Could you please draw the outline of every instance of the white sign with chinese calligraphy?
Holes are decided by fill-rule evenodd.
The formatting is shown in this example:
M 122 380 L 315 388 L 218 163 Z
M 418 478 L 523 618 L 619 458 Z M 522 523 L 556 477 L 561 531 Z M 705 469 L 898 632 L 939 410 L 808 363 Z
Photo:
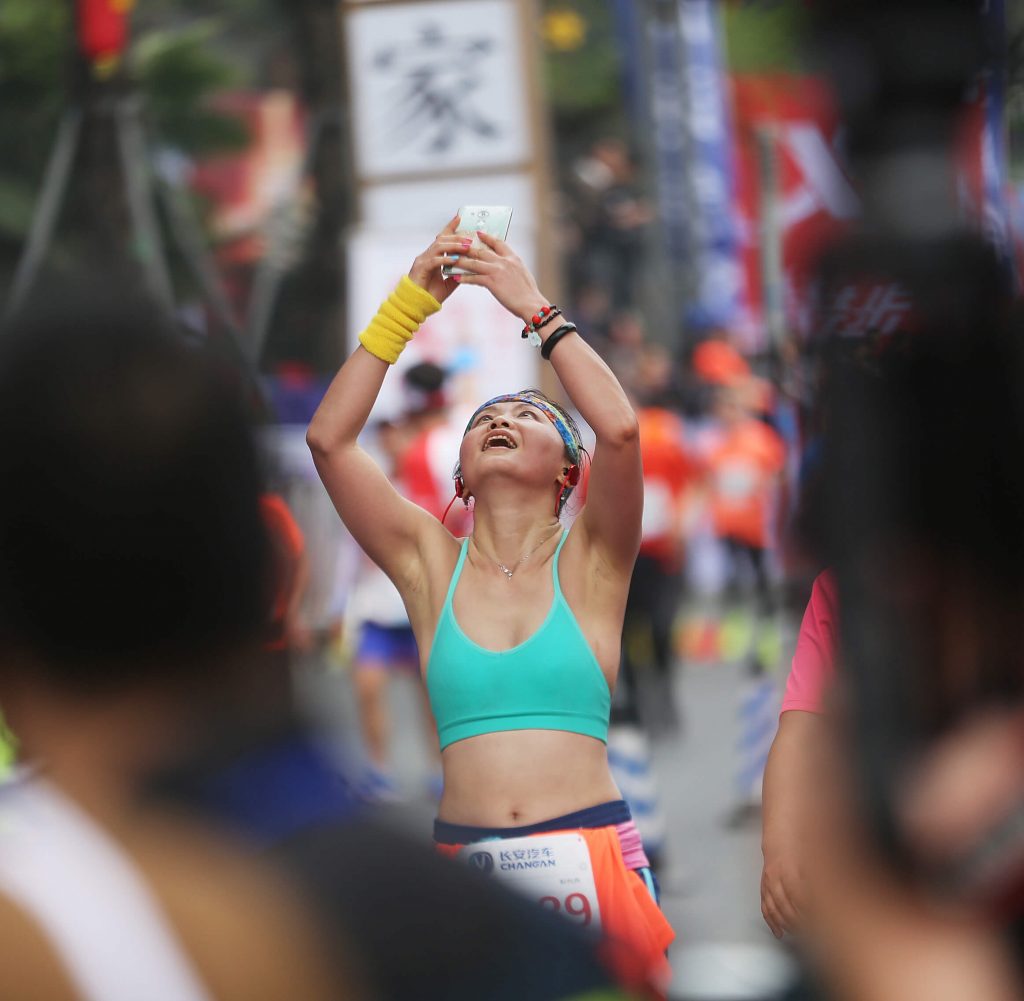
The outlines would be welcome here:
M 528 160 L 532 143 L 529 131 L 519 17 L 511 0 L 447 0 L 360 8 L 349 13 L 347 28 L 353 104 L 353 138 L 358 172 L 363 179 L 520 164 Z
M 556 833 L 478 842 L 468 845 L 459 852 L 459 858 L 551 910 L 592 931 L 600 932 L 601 917 L 592 865 L 587 844 L 582 835 L 573 833 Z

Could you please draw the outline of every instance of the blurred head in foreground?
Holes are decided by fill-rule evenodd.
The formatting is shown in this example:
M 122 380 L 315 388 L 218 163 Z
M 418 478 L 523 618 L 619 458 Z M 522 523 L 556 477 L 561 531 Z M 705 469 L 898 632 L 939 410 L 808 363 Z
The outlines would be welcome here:
M 268 607 L 268 552 L 258 501 L 261 479 L 257 453 L 237 386 L 200 348 L 189 346 L 163 324 L 156 309 L 105 283 L 106 295 L 69 291 L 27 308 L 0 337 L 0 599 L 0 701 L 14 716 L 26 684 L 85 698 L 143 689 L 172 690 L 214 682 L 231 654 L 258 643 Z
M 162 325 L 157 307 L 130 301 L 115 283 L 102 281 L 103 297 L 47 289 L 52 306 L 33 306 L 0 335 L 0 703 L 30 765 L 0 796 L 0 996 L 70 997 L 69 981 L 89 985 L 88 996 L 150 996 L 155 977 L 170 997 L 342 997 L 307 908 L 281 876 L 183 813 L 161 809 L 143 796 L 147 777 L 188 746 L 200 714 L 219 698 L 234 698 L 242 686 L 225 684 L 261 644 L 268 611 L 267 545 L 259 509 L 260 478 L 256 452 L 238 391 L 203 351 L 188 346 Z
M 876 351 L 866 352 L 840 330 L 835 333 L 823 407 L 825 430 L 821 488 L 813 519 L 825 561 L 835 569 L 840 596 L 843 671 L 855 758 L 871 823 L 892 858 L 907 872 L 921 871 L 948 884 L 961 860 L 940 860 L 921 850 L 930 832 L 907 822 L 906 812 L 938 749 L 991 713 L 1024 706 L 1024 398 L 1024 345 L 996 260 L 980 242 L 961 238 L 888 247 L 889 254 L 871 254 L 873 278 L 898 283 L 916 317 L 912 327 Z M 1002 804 L 1010 812 L 1024 801 L 1024 782 Z M 864 278 L 864 245 L 848 259 L 857 265 L 848 271 Z M 942 825 L 940 797 L 931 796 L 934 822 Z M 1019 774 L 1023 753 L 1008 762 Z

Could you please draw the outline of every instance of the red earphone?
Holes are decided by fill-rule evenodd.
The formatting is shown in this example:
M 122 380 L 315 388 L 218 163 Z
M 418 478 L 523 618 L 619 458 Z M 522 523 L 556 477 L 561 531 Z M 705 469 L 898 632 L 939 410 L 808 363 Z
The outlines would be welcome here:
M 556 499 L 555 510 L 555 517 L 558 517 L 564 504 L 568 493 L 580 482 L 580 469 L 578 465 L 574 464 L 567 468 L 565 479 L 562 484 Z
M 456 474 L 454 477 L 454 496 L 447 506 L 441 518 L 441 523 L 443 524 L 448 514 L 456 499 L 463 499 L 463 502 L 467 509 L 469 505 L 469 499 L 464 497 L 465 489 L 465 485 L 461 475 Z

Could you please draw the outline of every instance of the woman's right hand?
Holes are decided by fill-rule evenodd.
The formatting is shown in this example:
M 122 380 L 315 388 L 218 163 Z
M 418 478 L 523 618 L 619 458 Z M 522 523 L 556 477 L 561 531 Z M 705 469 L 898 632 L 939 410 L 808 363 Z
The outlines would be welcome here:
M 453 263 L 453 255 L 458 255 L 469 249 L 473 243 L 471 237 L 455 233 L 460 217 L 456 215 L 449 222 L 429 247 L 414 260 L 409 272 L 409 279 L 430 293 L 439 303 L 443 303 L 452 292 L 458 287 L 458 283 L 443 277 L 441 270 L 442 265 Z

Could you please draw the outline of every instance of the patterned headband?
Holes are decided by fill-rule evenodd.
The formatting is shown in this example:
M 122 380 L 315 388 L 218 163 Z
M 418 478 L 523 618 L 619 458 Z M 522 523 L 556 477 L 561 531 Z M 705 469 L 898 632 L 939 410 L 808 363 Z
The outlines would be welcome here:
M 562 439 L 572 464 L 579 465 L 581 447 L 564 416 L 545 399 L 538 394 L 528 390 L 517 393 L 504 395 L 493 398 L 477 408 L 467 424 L 464 434 L 468 433 L 481 412 L 496 404 L 515 401 L 522 402 L 534 407 L 544 413 L 556 428 Z

